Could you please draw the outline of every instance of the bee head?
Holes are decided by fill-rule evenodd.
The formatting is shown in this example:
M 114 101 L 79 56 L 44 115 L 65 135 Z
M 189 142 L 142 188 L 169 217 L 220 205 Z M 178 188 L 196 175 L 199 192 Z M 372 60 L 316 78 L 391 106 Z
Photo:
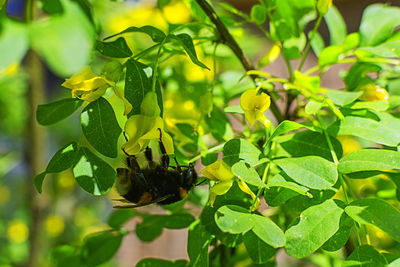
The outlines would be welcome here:
M 197 181 L 197 174 L 194 169 L 194 167 L 192 163 L 189 163 L 189 166 L 184 170 L 182 175 L 183 177 L 183 183 L 182 187 L 189 190 L 189 189 L 193 187 L 193 186 Z

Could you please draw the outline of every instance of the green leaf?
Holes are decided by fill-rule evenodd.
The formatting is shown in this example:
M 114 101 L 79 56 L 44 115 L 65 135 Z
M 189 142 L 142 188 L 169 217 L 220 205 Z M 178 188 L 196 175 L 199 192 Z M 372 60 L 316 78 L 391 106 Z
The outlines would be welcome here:
M 42 125 L 50 125 L 60 121 L 68 117 L 72 114 L 82 105 L 83 102 L 84 101 L 76 98 L 67 98 L 58 101 L 42 105 L 38 105 L 36 112 L 36 118 L 38 122 Z
M 400 258 L 399 258 L 395 260 L 391 262 L 390 261 L 389 267 L 399 267 L 400 265 Z
M 52 158 L 49 163 L 46 169 L 47 174 L 48 173 L 55 173 L 63 171 L 73 166 L 77 158 L 78 153 L 79 151 L 76 142 L 71 142 L 62 148 L 58 151 L 56 153 Z
M 117 157 L 118 153 L 117 142 L 122 131 L 117 121 L 112 107 L 107 100 L 102 97 L 90 103 L 81 113 L 81 124 L 84 135 L 91 145 L 98 151 L 104 155 L 113 158 Z
M 42 193 L 42 185 L 45 177 L 47 173 L 45 172 L 43 172 L 35 176 L 34 180 L 34 184 L 36 189 L 39 193 Z
M 103 195 L 107 193 L 111 188 L 114 183 L 115 177 L 115 170 L 104 161 L 92 153 L 88 148 L 82 147 L 79 152 L 76 163 L 73 169 L 74 176 L 79 185 L 86 191 L 91 194 L 96 195 Z
M 41 9 L 45 12 L 51 15 L 58 14 L 62 14 L 63 12 L 63 8 L 61 3 L 60 0 L 41 0 L 41 5 L 42 3 Z
M 315 114 L 322 108 L 323 104 L 324 103 L 318 102 L 312 100 L 308 102 L 305 107 L 305 112 L 308 114 Z
M 230 205 L 226 206 L 223 206 L 219 208 L 215 214 L 215 221 L 218 226 L 222 231 L 231 233 L 236 234 L 244 233 L 250 230 L 254 227 L 254 222 L 252 214 L 246 209 L 239 206 Z
M 343 41 L 344 41 L 347 34 L 347 31 L 346 24 L 342 16 L 339 11 L 336 7 L 332 5 L 328 12 L 325 14 L 324 18 L 329 30 L 330 36 L 330 45 L 342 45 Z
M 81 253 L 83 260 L 87 265 L 91 266 L 98 265 L 105 262 L 109 261 L 117 252 L 121 244 L 123 236 L 122 234 L 116 231 L 107 231 L 103 232 L 97 233 L 88 236 L 84 242 Z
M 255 23 L 260 25 L 264 23 L 266 19 L 266 15 L 267 11 L 263 5 L 257 4 L 258 5 L 253 5 L 251 11 L 251 20 L 255 22 Z
M 25 24 L 15 22 L 9 19 L 2 19 L 1 23 L 0 40 L 0 48 L 1 54 L 0 67 L 0 71 L 11 65 L 11 64 L 15 62 L 20 63 L 25 55 L 29 47 L 29 38 L 26 26 Z
M 184 33 L 176 35 L 172 34 L 170 34 L 166 37 L 173 40 L 175 40 L 182 46 L 193 63 L 203 68 L 210 70 L 208 67 L 198 60 L 197 56 L 192 39 L 189 34 Z
M 120 228 L 128 221 L 133 217 L 137 214 L 136 213 L 135 210 L 131 209 L 117 209 L 112 213 L 108 220 L 108 225 L 113 228 L 117 229 Z
M 392 7 L 387 5 L 381 4 L 374 4 L 367 6 L 363 13 L 359 31 L 361 39 L 360 40 L 360 46 L 374 46 L 381 43 L 391 36 L 394 28 L 400 24 L 398 19 L 400 15 L 400 7 Z
M 321 157 L 315 156 L 304 156 L 306 157 L 294 158 L 285 158 L 272 161 L 279 166 L 292 179 L 300 184 L 310 188 L 317 189 L 327 189 L 334 185 L 337 181 L 338 177 L 337 169 L 335 164 Z
M 293 121 L 285 120 L 280 123 L 268 139 L 266 143 L 270 143 L 275 137 L 287 132 L 303 128 L 307 128 L 311 129 L 309 127 L 299 123 Z
M 190 263 L 185 260 L 177 260 L 169 261 L 160 259 L 151 258 L 147 258 L 140 260 L 136 265 L 136 267 L 186 267 L 191 266 L 188 264 Z
M 343 52 L 343 47 L 341 46 L 336 45 L 332 46 L 329 46 L 324 48 L 321 52 L 318 59 L 318 64 L 322 67 L 329 65 L 335 64 L 339 61 L 340 57 Z
M 396 151 L 380 149 L 362 149 L 350 153 L 341 159 L 338 168 L 339 172 L 346 174 L 347 173 L 357 172 L 364 171 L 374 171 L 393 170 L 400 169 L 400 152 Z
M 65 170 L 73 166 L 77 158 L 79 150 L 78 150 L 76 142 L 73 142 L 68 144 L 59 150 L 55 154 L 50 161 L 45 171 L 34 178 L 34 183 L 37 190 L 40 194 L 42 191 L 42 185 L 46 174 L 51 173 L 57 173 Z
M 108 57 L 117 58 L 124 58 L 132 56 L 132 52 L 123 37 L 120 37 L 115 40 L 111 42 L 108 42 L 96 41 L 95 48 L 97 51 L 104 55 Z
M 163 230 L 163 228 L 164 216 L 153 216 L 145 214 L 147 216 L 143 216 L 142 215 L 143 219 L 142 223 L 136 225 L 136 234 L 139 239 L 146 242 L 150 242 L 154 240 L 159 236 L 160 236 Z
M 132 111 L 128 114 L 128 118 L 133 115 L 140 113 L 140 107 L 144 97 L 146 93 L 151 91 L 151 83 L 144 70 L 147 66 L 133 59 L 129 59 L 126 63 L 126 68 L 125 91 L 125 96 L 128 101 L 132 104 Z
M 224 107 L 224 112 L 229 113 L 235 113 L 244 114 L 244 112 L 242 108 L 241 109 L 240 105 L 235 105 L 233 106 L 229 106 L 225 108 Z
M 193 222 L 189 228 L 189 234 L 188 238 L 187 251 L 191 264 L 191 266 L 196 267 L 209 267 L 209 254 L 208 250 L 210 244 L 213 239 L 212 235 L 207 232 L 205 228 L 201 223 L 199 219 L 198 221 Z
M 334 104 L 341 106 L 347 105 L 357 100 L 363 93 L 363 91 L 358 91 L 350 92 L 342 90 L 338 90 L 328 89 L 326 92 L 326 96 L 330 99 L 331 99 Z
M 293 191 L 299 194 L 304 195 L 309 195 L 308 191 L 310 190 L 306 187 L 304 187 L 295 183 L 288 181 L 284 178 L 285 174 L 281 172 L 281 173 L 276 174 L 275 176 L 270 179 L 267 185 L 269 187 L 281 187 L 292 190 Z
M 260 239 L 269 245 L 275 248 L 281 247 L 285 245 L 286 239 L 285 241 L 285 236 L 283 232 L 273 221 L 266 217 L 254 214 L 252 214 L 254 223 L 254 226 L 252 230 Z
M 293 157 L 298 157 L 307 156 L 311 155 L 320 156 L 328 160 L 332 160 L 332 155 L 324 135 L 318 132 L 305 131 L 290 135 L 284 136 L 283 140 L 279 140 L 280 146 Z M 342 148 L 340 142 L 335 138 L 330 138 L 335 151 L 338 157 L 340 158 L 342 154 Z
M 144 25 L 146 26 L 139 27 L 135 27 L 133 26 L 126 29 L 116 34 L 109 36 L 104 39 L 104 41 L 122 34 L 128 33 L 132 33 L 136 32 L 143 33 L 147 34 L 153 41 L 158 43 L 163 41 L 166 37 L 165 33 L 162 31 L 154 27 L 149 25 Z
M 205 121 L 209 127 L 212 135 L 218 140 L 221 141 L 227 141 L 233 138 L 234 134 L 233 135 L 233 130 L 230 122 L 227 116 L 223 111 L 216 107 L 214 107 L 211 112 L 210 116 L 205 116 Z
M 362 199 L 354 201 L 345 208 L 345 212 L 354 220 L 361 224 L 371 224 L 379 228 L 390 236 L 396 241 L 400 242 L 400 212 L 394 207 L 388 203 L 380 199 L 369 198 L 371 199 Z
M 179 229 L 186 228 L 192 223 L 195 221 L 194 216 L 188 213 L 175 213 L 168 216 L 165 216 L 164 219 L 163 226 L 168 229 Z
M 39 53 L 44 59 L 53 72 L 63 77 L 75 74 L 88 65 L 93 45 L 93 41 L 95 37 L 95 32 L 90 22 L 77 3 L 70 1 L 62 1 L 64 12 L 62 15 L 52 16 L 46 20 L 36 20 L 30 27 L 30 36 L 33 49 Z
M 259 161 L 259 157 L 261 153 L 260 150 L 247 140 L 243 139 L 233 139 L 225 143 L 223 150 L 223 159 L 227 164 L 231 166 L 237 162 L 243 160 L 251 166 L 256 165 Z
M 343 213 L 340 219 L 340 221 L 339 230 L 323 245 L 322 249 L 329 251 L 336 251 L 344 247 L 348 240 L 350 236 L 352 227 L 354 226 L 354 221 L 345 213 Z
M 345 267 L 384 267 L 388 265 L 386 258 L 381 254 L 373 247 L 369 245 L 361 245 L 361 246 L 351 253 L 351 255 L 344 261 L 342 266 Z
M 204 166 L 205 166 L 209 165 L 215 162 L 218 158 L 218 154 L 216 153 L 208 153 L 203 156 L 202 155 L 201 162 Z
M 249 231 L 243 235 L 243 241 L 249 256 L 252 260 L 253 262 L 257 264 L 261 264 L 265 263 L 272 257 L 276 254 L 277 250 L 266 243 L 260 239 L 257 235 L 252 232 L 254 231 Z
M 387 113 L 381 112 L 374 113 L 379 117 L 380 121 L 376 121 L 371 119 L 352 116 L 347 116 L 342 120 L 335 123 L 328 127 L 328 131 L 331 135 L 335 136 L 348 135 L 352 135 L 377 143 L 389 146 L 397 146 L 400 141 L 400 120 Z
M 260 177 L 255 169 L 247 167 L 245 162 L 241 161 L 239 161 L 232 166 L 232 171 L 237 177 L 241 179 L 248 184 L 250 184 L 262 188 L 267 186 L 261 181 Z
M 323 39 L 321 35 L 317 32 L 315 32 L 313 39 L 311 41 L 311 46 L 316 56 L 319 57 L 319 56 L 321 52 L 325 47 L 325 44 Z
M 357 109 L 366 109 L 378 111 L 384 111 L 388 109 L 389 108 L 389 104 L 388 100 L 380 100 L 378 101 L 358 101 L 348 106 L 346 106 L 346 108 Z
M 280 0 L 276 2 L 277 9 L 276 14 L 277 12 L 279 16 L 275 19 L 283 20 L 287 27 L 290 29 L 291 35 L 295 36 L 299 36 L 299 35 L 303 30 L 307 23 L 315 18 L 315 1 L 309 0 L 298 2 L 300 1 L 294 0 Z
M 288 254 L 296 258 L 303 258 L 311 254 L 319 248 L 331 237 L 338 231 L 340 219 L 343 211 L 333 200 L 327 200 L 321 204 L 308 208 L 301 213 L 300 222 L 296 225 L 288 229 L 285 234 L 286 240 L 286 245 L 285 247 Z
M 363 85 L 368 84 L 373 82 L 373 80 L 368 76 L 365 74 L 377 72 L 381 70 L 381 67 L 377 65 L 370 63 L 366 63 L 361 61 L 354 64 L 347 73 L 344 80 L 346 84 L 348 90 L 352 90 L 357 88 Z

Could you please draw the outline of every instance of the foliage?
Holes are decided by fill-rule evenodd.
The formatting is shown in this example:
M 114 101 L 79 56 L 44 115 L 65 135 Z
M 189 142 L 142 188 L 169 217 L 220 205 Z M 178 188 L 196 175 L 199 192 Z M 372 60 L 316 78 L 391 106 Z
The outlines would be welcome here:
M 164 206 L 165 214 L 152 214 L 142 210 L 115 210 L 110 216 L 106 230 L 86 236 L 80 246 L 65 244 L 56 248 L 50 257 L 56 266 L 96 266 L 110 261 L 127 235 L 134 234 L 144 242 L 154 241 L 165 229 L 188 229 L 187 260 L 170 261 L 148 258 L 140 261 L 136 266 L 221 266 L 252 265 L 272 266 L 276 263 L 276 253 L 282 249 L 291 257 L 323 266 L 327 263 L 340 262 L 345 266 L 395 266 L 400 256 L 400 118 L 400 53 L 399 8 L 381 4 L 370 5 L 364 11 L 359 31 L 348 34 L 343 18 L 331 0 L 287 0 L 271 1 L 259 0 L 248 14 L 226 3 L 211 1 L 215 9 L 205 0 L 172 1 L 159 0 L 153 14 L 153 26 L 132 21 L 122 27 L 122 22 L 107 26 L 94 20 L 95 12 L 81 1 L 43 1 L 42 9 L 50 18 L 45 21 L 37 21 L 28 26 L 1 15 L 0 50 L 13 51 L 0 61 L 0 85 L 10 76 L 7 72 L 13 62 L 20 62 L 29 45 L 40 53 L 53 72 L 67 80 L 62 85 L 71 90 L 72 96 L 37 106 L 36 119 L 42 126 L 57 125 L 69 117 L 80 113 L 81 139 L 68 139 L 54 155 L 43 172 L 35 177 L 34 184 L 40 193 L 48 175 L 71 169 L 77 183 L 85 191 L 98 197 L 110 193 L 116 178 L 116 166 L 128 155 L 140 155 L 148 145 L 156 150 L 160 133 L 172 163 L 175 157 L 183 166 L 201 159 L 197 168 L 203 176 L 209 195 L 207 203 L 192 192 L 184 200 Z M 251 34 L 254 29 L 259 30 L 270 48 L 254 67 L 242 50 L 260 40 Z M 342 68 L 337 78 L 343 82 L 345 88 L 326 88 L 322 79 L 333 66 Z M 277 76 L 264 69 L 280 57 L 286 63 L 288 77 Z M 192 13 L 181 20 L 164 12 L 181 4 Z M 331 41 L 326 45 L 318 31 L 322 19 L 327 23 Z M 304 71 L 304 63 L 312 50 L 318 57 L 317 64 Z M 135 217 L 142 219 L 134 231 L 126 229 L 125 223 Z M 372 238 L 377 230 L 390 241 L 385 243 Z M 245 38 L 234 34 L 238 29 L 246 31 Z M 369 186 L 369 190 L 362 190 L 360 185 Z

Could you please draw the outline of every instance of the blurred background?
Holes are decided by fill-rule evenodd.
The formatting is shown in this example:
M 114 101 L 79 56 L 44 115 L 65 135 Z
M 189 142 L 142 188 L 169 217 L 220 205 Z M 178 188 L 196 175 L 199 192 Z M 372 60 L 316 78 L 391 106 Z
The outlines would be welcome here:
M 82 136 L 78 114 L 49 127 L 38 126 L 35 119 L 36 105 L 71 97 L 70 91 L 60 86 L 63 81 L 89 64 L 98 72 L 105 60 L 92 50 L 94 40 L 119 32 L 130 26 L 152 25 L 167 32 L 170 24 L 188 24 L 203 14 L 199 10 L 191 9 L 194 1 L 174 0 L 161 8 L 157 7 L 156 1 L 66 0 L 55 1 L 51 0 L 33 1 L 34 17 L 27 27 L 24 0 L 8 0 L 6 12 L 7 16 L 0 19 L 0 267 L 19 266 L 53 266 L 51 255 L 57 247 L 67 244 L 79 246 L 87 234 L 107 229 L 107 220 L 112 210 L 112 199 L 118 195 L 112 190 L 107 196 L 95 197 L 80 189 L 69 170 L 55 175 L 49 175 L 45 180 L 43 193 L 39 195 L 33 185 L 33 177 L 44 170 L 49 160 L 60 147 L 73 140 L 80 140 Z M 215 86 L 215 104 L 218 105 L 218 98 L 227 92 L 241 92 L 252 86 L 249 80 L 239 81 L 244 73 L 240 65 L 228 49 L 221 44 L 216 51 L 217 82 L 213 82 L 213 72 L 202 69 L 193 64 L 183 55 L 164 61 L 161 65 L 164 93 L 166 123 L 170 133 L 178 134 L 174 124 L 180 122 L 197 123 L 202 114 L 195 102 L 198 94 L 211 86 Z M 155 257 L 167 259 L 187 258 L 186 246 L 187 230 L 164 230 L 161 237 L 150 243 L 141 242 L 134 234 L 125 238 L 117 257 L 102 266 L 132 266 L 143 257 Z M 272 46 L 260 31 L 250 25 L 234 23 L 227 12 L 218 5 L 218 1 L 211 1 L 230 29 L 232 34 L 252 60 L 256 62 L 267 53 Z M 333 2 L 342 13 L 349 33 L 356 31 L 359 26 L 363 10 L 368 4 L 386 1 L 358 0 L 338 0 Z M 198 44 L 197 51 L 200 60 L 212 69 L 214 44 L 194 38 Z M 340 88 L 344 86 L 338 78 L 338 69 L 333 68 L 323 77 L 323 87 Z M 126 38 L 134 54 L 149 46 L 149 40 L 136 35 Z M 277 76 L 287 76 L 285 64 L 279 56 L 276 61 L 263 69 Z M 225 0 L 247 14 L 255 1 Z M 342 138 L 345 154 L 361 146 L 356 139 Z M 370 180 L 359 187 L 359 195 L 376 189 L 376 185 Z M 389 241 L 383 232 L 376 231 L 376 241 L 381 248 Z M 122 102 L 111 96 L 109 100 L 116 110 L 123 110 Z M 153 213 L 164 213 L 160 207 L 154 205 L 140 209 Z M 323 23 L 319 31 L 325 41 L 329 41 L 327 26 Z M 305 69 L 316 64 L 316 57 L 312 54 L 306 62 Z M 118 166 L 123 159 L 123 155 L 108 163 Z M 127 223 L 126 228 L 133 230 L 138 219 Z M 196 36 L 209 36 L 211 32 L 196 32 Z M 118 112 L 118 122 L 123 126 L 122 112 Z M 298 266 L 299 262 L 292 263 L 288 262 L 281 266 Z M 400 5 L 396 0 L 392 5 Z

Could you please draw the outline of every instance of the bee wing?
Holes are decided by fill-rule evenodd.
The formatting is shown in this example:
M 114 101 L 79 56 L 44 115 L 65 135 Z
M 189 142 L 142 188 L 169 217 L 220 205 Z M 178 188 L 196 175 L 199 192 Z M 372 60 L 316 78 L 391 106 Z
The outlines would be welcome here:
M 148 202 L 137 204 L 135 204 L 125 200 L 120 202 L 124 202 L 120 205 L 114 205 L 113 208 L 135 208 L 145 206 L 156 203 L 160 202 L 174 195 L 170 194 L 165 196 L 164 196 L 160 198 L 156 199 L 153 200 Z M 121 200 L 117 200 L 119 201 Z M 128 204 L 129 203 L 131 204 Z

